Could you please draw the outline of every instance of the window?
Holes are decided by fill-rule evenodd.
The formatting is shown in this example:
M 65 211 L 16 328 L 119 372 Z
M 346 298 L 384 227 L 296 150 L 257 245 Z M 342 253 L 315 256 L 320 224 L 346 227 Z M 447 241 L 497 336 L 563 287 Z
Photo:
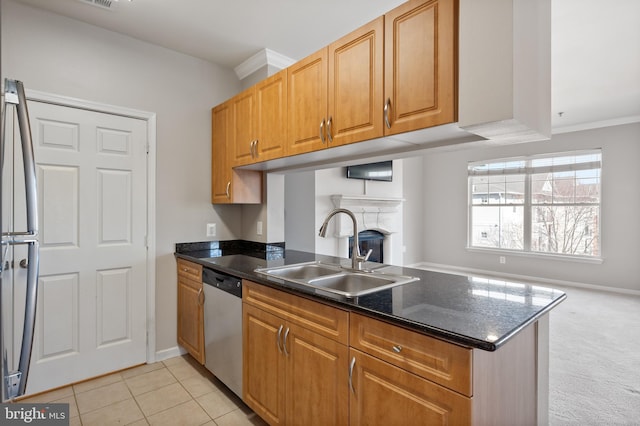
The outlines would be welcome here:
M 597 151 L 566 153 L 553 155 L 468 163 L 469 202 L 469 246 L 475 248 L 487 248 L 575 256 L 600 257 L 600 220 L 601 152 Z

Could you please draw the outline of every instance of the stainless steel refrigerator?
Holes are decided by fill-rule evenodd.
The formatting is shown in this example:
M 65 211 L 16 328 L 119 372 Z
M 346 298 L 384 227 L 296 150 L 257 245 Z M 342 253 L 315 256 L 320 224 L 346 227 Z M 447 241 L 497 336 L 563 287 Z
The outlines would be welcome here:
M 36 174 L 34 154 L 24 88 L 21 81 L 5 79 L 1 116 L 0 143 L 0 225 L 2 232 L 0 268 L 0 343 L 2 383 L 1 390 L 2 401 L 10 400 L 25 393 L 32 350 L 36 311 L 39 258 Z

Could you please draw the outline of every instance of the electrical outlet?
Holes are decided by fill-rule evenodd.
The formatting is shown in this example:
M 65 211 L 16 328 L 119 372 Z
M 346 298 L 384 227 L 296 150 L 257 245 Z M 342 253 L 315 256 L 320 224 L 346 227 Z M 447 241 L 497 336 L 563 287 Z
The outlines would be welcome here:
M 206 229 L 206 233 L 207 237 L 212 237 L 216 236 L 216 224 L 214 223 L 208 223 Z
M 504 256 L 500 256 L 499 259 L 499 263 L 502 264 L 506 264 L 506 257 Z
M 257 224 L 257 230 L 256 228 L 257 235 L 262 235 L 263 231 L 263 223 L 262 221 L 258 221 Z

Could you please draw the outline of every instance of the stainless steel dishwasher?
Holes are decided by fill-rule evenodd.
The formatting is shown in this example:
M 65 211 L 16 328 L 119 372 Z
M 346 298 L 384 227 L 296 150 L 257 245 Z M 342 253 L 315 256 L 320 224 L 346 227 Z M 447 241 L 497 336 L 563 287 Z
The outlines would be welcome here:
M 205 367 L 238 396 L 242 398 L 242 284 L 239 278 L 223 274 L 205 267 L 203 271 L 203 278 L 205 299 L 204 308 L 205 358 Z

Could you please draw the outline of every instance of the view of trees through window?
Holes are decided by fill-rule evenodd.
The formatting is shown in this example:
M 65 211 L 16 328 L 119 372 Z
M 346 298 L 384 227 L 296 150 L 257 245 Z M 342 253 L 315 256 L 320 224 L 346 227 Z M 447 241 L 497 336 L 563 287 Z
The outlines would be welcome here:
M 504 160 L 469 164 L 469 243 L 471 247 L 490 248 L 569 255 L 600 257 L 600 193 L 601 153 L 597 151 L 551 156 Z

